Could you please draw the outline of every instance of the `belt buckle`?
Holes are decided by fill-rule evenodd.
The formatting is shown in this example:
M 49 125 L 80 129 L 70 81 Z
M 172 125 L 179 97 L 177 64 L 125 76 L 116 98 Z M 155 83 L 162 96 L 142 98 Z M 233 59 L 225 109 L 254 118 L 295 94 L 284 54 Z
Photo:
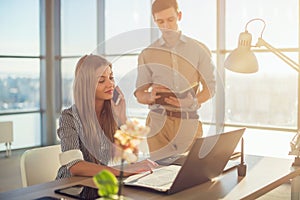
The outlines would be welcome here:
M 186 119 L 190 119 L 189 112 L 185 112 L 186 116 Z
M 162 109 L 154 109 L 151 111 L 159 114 L 164 114 L 166 112 Z

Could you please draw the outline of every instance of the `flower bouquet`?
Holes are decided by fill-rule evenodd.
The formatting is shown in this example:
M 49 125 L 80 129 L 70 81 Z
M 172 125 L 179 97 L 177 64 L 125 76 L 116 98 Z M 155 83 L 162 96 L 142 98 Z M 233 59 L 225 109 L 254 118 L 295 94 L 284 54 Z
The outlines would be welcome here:
M 117 130 L 114 136 L 115 144 L 118 148 L 120 150 L 116 157 L 120 159 L 121 163 L 120 166 L 120 170 L 119 181 L 109 170 L 103 170 L 92 178 L 99 190 L 98 191 L 99 195 L 103 197 L 103 199 L 130 199 L 122 196 L 122 192 L 124 172 L 124 162 L 131 163 L 136 162 L 138 158 L 138 146 L 148 133 L 149 133 L 150 129 L 149 127 L 140 125 L 136 119 L 131 120 L 127 120 L 125 124 L 121 126 L 119 130 Z

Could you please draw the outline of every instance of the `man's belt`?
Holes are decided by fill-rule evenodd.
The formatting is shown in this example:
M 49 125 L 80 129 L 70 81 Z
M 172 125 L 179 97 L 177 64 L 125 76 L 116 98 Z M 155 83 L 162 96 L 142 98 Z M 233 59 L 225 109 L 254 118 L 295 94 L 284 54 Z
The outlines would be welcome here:
M 185 119 L 198 119 L 199 117 L 199 116 L 196 111 L 190 111 L 192 112 L 184 111 L 171 111 L 163 109 L 154 109 L 151 111 L 161 114 L 165 114 L 170 117 L 180 118 Z

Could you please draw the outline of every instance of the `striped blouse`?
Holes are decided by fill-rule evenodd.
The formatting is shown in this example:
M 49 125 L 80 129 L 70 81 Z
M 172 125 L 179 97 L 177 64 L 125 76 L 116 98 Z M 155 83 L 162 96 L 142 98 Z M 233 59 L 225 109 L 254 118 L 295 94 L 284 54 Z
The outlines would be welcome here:
M 69 170 L 69 168 L 80 161 L 84 160 L 90 162 L 107 165 L 111 157 L 108 148 L 101 148 L 99 143 L 99 151 L 103 151 L 99 154 L 103 155 L 101 161 L 97 160 L 89 153 L 88 149 L 84 146 L 84 142 L 81 140 L 80 135 L 83 135 L 82 122 L 81 124 L 80 118 L 75 105 L 74 105 L 69 108 L 63 110 L 59 119 L 59 127 L 57 130 L 57 134 L 61 141 L 61 148 L 62 152 L 60 156 L 60 161 L 62 166 L 59 168 L 58 173 L 56 179 L 64 178 L 72 176 Z

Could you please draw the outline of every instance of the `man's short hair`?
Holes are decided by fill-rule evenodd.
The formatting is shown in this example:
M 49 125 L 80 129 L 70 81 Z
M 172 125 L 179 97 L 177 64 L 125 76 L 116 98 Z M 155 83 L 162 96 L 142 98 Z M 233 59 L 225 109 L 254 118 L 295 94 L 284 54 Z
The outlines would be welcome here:
M 154 14 L 163 10 L 173 7 L 178 13 L 179 9 L 178 11 L 178 5 L 177 0 L 155 0 L 152 5 L 152 14 L 154 17 Z

